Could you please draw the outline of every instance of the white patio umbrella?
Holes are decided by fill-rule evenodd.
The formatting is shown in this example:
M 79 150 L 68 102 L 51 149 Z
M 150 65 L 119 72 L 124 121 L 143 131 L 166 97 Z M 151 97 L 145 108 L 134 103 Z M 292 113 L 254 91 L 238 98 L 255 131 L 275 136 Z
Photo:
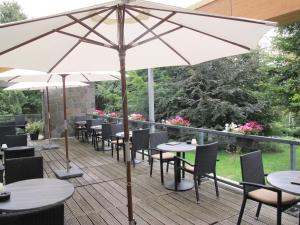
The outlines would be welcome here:
M 99 81 L 120 80 L 121 76 L 119 72 L 109 71 L 105 71 L 83 72 L 58 74 L 50 73 L 48 74 L 43 72 L 37 71 L 17 69 L 13 69 L 2 73 L 0 73 L 0 79 L 9 82 L 33 82 L 31 81 L 39 82 L 43 82 L 47 84 L 57 84 L 59 81 L 62 85 L 63 92 L 64 122 L 64 132 L 65 142 L 66 164 L 66 170 L 58 170 L 54 171 L 57 177 L 64 179 L 75 177 L 84 175 L 83 173 L 79 168 L 71 167 L 70 164 L 69 154 L 68 133 L 67 119 L 66 102 L 66 82 L 76 82 L 73 80 L 90 82 Z
M 5 91 L 20 90 L 18 91 L 25 90 L 46 90 L 47 110 L 48 114 L 47 119 L 48 117 L 48 133 L 49 137 L 48 138 L 49 142 L 48 145 L 43 145 L 42 149 L 52 149 L 59 148 L 59 145 L 55 144 L 51 144 L 51 112 L 49 98 L 49 88 L 51 89 L 58 88 L 62 88 L 62 82 L 53 83 L 39 82 L 19 82 L 21 83 L 16 83 L 4 89 Z M 66 88 L 79 87 L 88 86 L 88 84 L 81 82 L 76 81 L 74 82 L 66 82 Z
M 130 165 L 127 103 L 125 70 L 131 70 L 179 65 L 191 65 L 223 57 L 246 53 L 255 48 L 262 35 L 275 26 L 275 23 L 249 19 L 216 15 L 204 13 L 146 1 L 133 1 L 123 0 L 93 6 L 42 18 L 8 24 L 0 25 L 0 66 L 40 70 L 47 72 L 66 72 L 100 70 L 120 70 L 122 78 L 123 110 L 125 139 L 127 158 L 127 181 L 128 215 L 130 224 L 134 224 L 132 205 L 131 180 L 131 169 Z

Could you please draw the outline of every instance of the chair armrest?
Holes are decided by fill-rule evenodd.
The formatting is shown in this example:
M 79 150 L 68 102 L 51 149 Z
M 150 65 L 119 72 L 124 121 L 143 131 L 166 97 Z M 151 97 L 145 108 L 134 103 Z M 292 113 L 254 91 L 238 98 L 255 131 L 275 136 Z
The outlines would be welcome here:
M 281 191 L 279 189 L 272 187 L 260 184 L 249 182 L 240 182 L 241 185 L 246 186 L 251 186 L 265 189 L 279 193 L 281 193 Z
M 177 156 L 174 156 L 175 159 L 179 159 L 181 161 L 186 163 L 191 166 L 195 166 L 193 164 L 182 158 Z
M 270 174 L 264 174 L 265 178 L 266 177 Z

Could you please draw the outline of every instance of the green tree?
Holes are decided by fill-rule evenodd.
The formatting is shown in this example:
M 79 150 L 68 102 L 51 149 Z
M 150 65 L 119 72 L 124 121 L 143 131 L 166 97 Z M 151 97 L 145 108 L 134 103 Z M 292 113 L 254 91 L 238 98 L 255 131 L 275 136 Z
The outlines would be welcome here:
M 17 21 L 26 19 L 26 15 L 23 13 L 21 8 L 19 4 L 15 1 L 5 1 L 0 4 L 0 23 L 5 23 Z

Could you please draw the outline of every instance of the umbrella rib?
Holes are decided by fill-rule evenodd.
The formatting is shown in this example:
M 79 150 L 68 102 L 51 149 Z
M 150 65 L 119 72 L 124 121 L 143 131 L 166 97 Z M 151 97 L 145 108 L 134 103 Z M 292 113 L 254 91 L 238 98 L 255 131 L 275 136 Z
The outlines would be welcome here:
M 9 23 L 1 25 L 0 24 L 0 28 L 4 28 L 14 26 L 16 26 L 29 23 L 41 21 L 45 20 L 52 19 L 65 16 L 68 14 L 60 14 L 58 15 L 54 15 L 45 17 L 37 18 L 29 20 L 25 20 L 16 22 Z M 97 7 L 92 9 L 84 10 L 77 11 L 72 13 L 73 14 L 77 14 L 85 12 L 93 11 L 103 9 L 108 10 L 112 8 L 114 6 L 109 6 L 111 7 Z
M 82 73 L 81 74 L 88 82 L 92 82 Z
M 152 31 L 150 31 L 151 33 L 165 45 L 169 48 L 183 60 L 189 65 L 191 65 L 191 63 L 181 54 L 174 48 L 160 37 L 159 38 L 157 34 Z M 125 9 L 128 14 L 144 27 L 145 29 L 149 30 L 149 28 L 140 20 L 136 17 L 130 12 L 126 9 Z
M 0 51 L 0 56 L 14 50 L 19 48 L 23 46 L 31 43 L 32 42 L 40 39 L 57 31 L 73 25 L 77 23 L 74 21 L 69 23 L 68 23 L 57 28 L 42 34 L 28 40 L 16 45 L 5 50 L 1 52 Z M 78 20 L 84 20 L 99 14 L 100 13 L 104 12 L 109 10 L 111 8 L 109 8 L 96 13 L 94 13 L 90 15 L 84 17 Z
M 20 77 L 21 76 L 16 76 L 12 78 L 7 81 L 10 82 Z
M 147 39 L 139 42 L 132 45 L 127 45 L 127 49 L 128 49 L 139 46 L 146 43 L 156 39 L 159 37 L 161 37 L 173 32 L 174 32 L 182 28 L 182 26 L 178 27 L 177 27 L 170 30 L 162 33 L 158 35 Z
M 147 34 L 152 31 L 156 28 L 162 24 L 177 13 L 173 12 L 167 16 L 163 19 L 161 20 L 150 28 L 136 38 L 127 45 L 133 45 L 135 43 Z
M 71 52 L 84 40 L 82 39 L 86 39 L 86 38 L 92 31 L 90 30 L 82 37 L 76 35 L 70 34 L 66 32 L 61 31 L 57 31 L 63 34 L 68 35 L 79 38 L 79 41 L 63 55 L 63 57 L 62 57 L 53 65 L 49 71 L 50 72 L 54 70 L 54 68 L 56 68 Z M 114 12 L 116 8 L 113 8 L 110 12 L 99 21 L 92 29 L 96 29 L 110 14 Z M 109 46 L 102 43 L 98 42 L 97 45 L 100 45 L 104 47 L 108 47 Z M 91 40 L 87 39 L 86 42 L 88 41 L 90 43 L 95 41 Z M 111 47 L 110 45 L 109 47 Z
M 181 14 L 193 15 L 197 16 L 210 17 L 214 18 L 230 20 L 244 22 L 259 24 L 270 26 L 276 26 L 277 24 L 276 22 L 266 21 L 255 20 L 237 17 L 228 17 L 220 15 L 212 14 L 206 14 L 198 12 L 186 12 L 174 10 L 166 9 L 160 9 L 151 7 L 147 7 L 136 5 L 127 5 L 127 7 L 132 8 L 136 8 L 152 10 L 158 11 L 169 12 L 175 12 Z
M 194 28 L 193 28 L 180 24 L 179 23 L 167 20 L 167 22 L 168 22 L 175 25 L 180 26 L 189 30 L 191 30 L 202 34 L 216 39 L 222 41 L 239 47 L 245 49 L 249 51 L 251 48 L 247 46 L 231 41 L 228 40 L 211 34 L 198 30 Z M 132 10 L 146 15 L 151 16 L 158 19 L 162 19 L 161 17 L 153 15 L 153 14 L 142 11 L 134 8 L 129 8 Z
M 51 74 L 49 78 L 46 83 L 48 84 L 52 78 L 53 75 Z
M 89 26 L 84 23 L 73 16 L 72 15 L 68 15 L 68 17 L 72 19 L 81 25 L 95 34 L 99 37 L 101 38 L 113 46 L 115 46 L 116 48 L 117 45 L 104 36 L 102 35 L 98 32 L 94 30 Z

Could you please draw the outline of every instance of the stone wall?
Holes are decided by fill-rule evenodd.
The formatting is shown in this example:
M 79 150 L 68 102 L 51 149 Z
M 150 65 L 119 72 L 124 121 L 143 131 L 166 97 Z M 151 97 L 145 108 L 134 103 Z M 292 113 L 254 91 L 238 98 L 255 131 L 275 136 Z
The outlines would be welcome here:
M 67 106 L 68 128 L 69 136 L 74 136 L 74 131 L 73 127 L 74 117 L 78 115 L 84 115 L 88 113 L 92 113 L 95 109 L 95 86 L 93 82 L 89 86 L 85 87 L 67 88 L 66 90 Z M 63 108 L 63 94 L 62 89 L 49 89 L 50 112 L 51 118 L 51 134 L 53 138 L 63 137 L 64 133 Z M 45 137 L 48 137 L 48 116 L 46 92 L 45 90 L 43 101 L 43 121 L 45 121 Z

